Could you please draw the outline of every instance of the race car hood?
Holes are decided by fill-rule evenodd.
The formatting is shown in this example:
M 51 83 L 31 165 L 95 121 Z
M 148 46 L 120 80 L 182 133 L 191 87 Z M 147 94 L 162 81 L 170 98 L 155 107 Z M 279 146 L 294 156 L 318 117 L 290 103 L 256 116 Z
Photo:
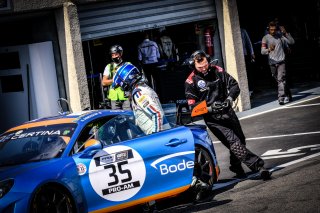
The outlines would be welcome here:
M 68 167 L 68 164 L 73 163 L 73 161 L 68 163 L 64 161 L 61 159 L 50 159 L 52 160 L 47 160 L 45 161 L 22 164 L 17 165 L 0 167 L 0 180 L 2 180 L 10 178 L 22 177 L 27 176 L 25 177 L 31 178 L 35 175 L 37 179 L 40 176 L 44 176 L 48 177 L 48 175 L 51 176 L 50 174 L 54 174 L 56 172 L 55 176 L 58 176 L 65 167 Z

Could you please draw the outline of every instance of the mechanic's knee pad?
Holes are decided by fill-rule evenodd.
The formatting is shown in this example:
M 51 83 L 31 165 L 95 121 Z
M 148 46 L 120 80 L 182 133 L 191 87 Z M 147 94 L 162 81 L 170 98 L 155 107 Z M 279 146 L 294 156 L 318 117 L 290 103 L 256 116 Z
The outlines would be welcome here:
M 241 161 L 242 161 L 246 158 L 247 154 L 248 153 L 246 148 L 245 145 L 244 145 L 240 143 L 236 142 L 236 143 L 231 144 L 230 149 L 237 158 Z

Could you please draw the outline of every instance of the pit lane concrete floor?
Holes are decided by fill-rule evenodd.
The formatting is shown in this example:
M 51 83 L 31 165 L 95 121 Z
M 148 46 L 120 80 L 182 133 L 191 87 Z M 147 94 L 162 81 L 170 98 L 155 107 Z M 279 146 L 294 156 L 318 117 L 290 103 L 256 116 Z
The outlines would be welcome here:
M 274 171 L 271 181 L 263 182 L 265 181 L 254 180 L 255 174 L 250 173 L 248 169 L 244 167 L 248 175 L 248 179 L 242 180 L 232 178 L 234 174 L 228 170 L 229 162 L 229 155 L 227 149 L 213 137 L 221 172 L 218 183 L 214 187 L 215 195 L 213 199 L 203 203 L 195 204 L 186 204 L 164 209 L 159 208 L 163 213 L 180 212 L 270 212 L 315 212 L 320 212 L 319 201 L 319 154 L 316 150 L 303 157 L 299 156 L 290 158 L 270 159 L 266 161 L 266 168 Z M 278 136 L 289 131 L 311 132 L 318 131 L 320 124 L 317 118 L 308 120 L 308 116 L 316 116 L 319 104 L 320 90 L 320 82 L 307 82 L 293 85 L 291 89 L 293 97 L 293 102 L 283 106 L 279 105 L 277 99 L 277 87 L 264 90 L 257 93 L 252 96 L 252 109 L 242 112 L 237 113 L 247 139 L 264 136 Z M 320 134 L 310 134 L 312 135 L 299 136 L 299 138 L 289 137 L 281 137 L 274 141 L 255 143 L 248 141 L 249 148 L 255 151 L 256 154 L 260 155 L 269 149 L 283 148 L 283 150 L 288 150 L 293 143 L 295 147 L 299 147 L 317 142 Z M 291 105 L 297 106 L 292 108 L 295 112 L 287 116 L 283 115 L 279 115 L 279 108 L 289 107 Z M 302 107 L 305 104 L 316 106 L 306 109 Z M 297 118 L 304 118 L 301 122 L 297 124 Z M 274 122 L 278 117 L 278 122 Z M 285 125 L 286 122 L 291 125 Z
M 278 103 L 277 98 L 277 89 L 276 85 L 272 88 L 257 88 L 257 92 L 253 92 L 251 99 L 251 108 L 252 109 L 237 113 L 238 117 L 240 120 L 244 117 L 255 115 L 258 113 L 261 113 L 281 107 Z M 310 81 L 306 82 L 302 82 L 293 84 L 290 89 L 293 97 L 293 101 L 290 104 L 309 99 L 320 95 L 320 81 Z
M 248 179 L 242 180 L 232 179 L 233 174 L 228 169 L 229 164 L 228 153 L 221 144 L 215 144 L 216 151 L 224 152 L 221 157 L 219 164 L 222 169 L 219 182 L 214 187 L 215 194 L 214 198 L 205 204 L 200 204 L 182 212 L 197 212 L 201 213 L 212 212 L 240 212 L 253 213 L 260 212 L 267 213 L 271 212 L 275 213 L 286 212 L 320 212 L 319 176 L 320 162 L 319 144 L 320 126 L 319 111 L 320 97 L 320 82 L 307 82 L 305 83 L 295 84 L 291 89 L 293 96 L 293 102 L 282 106 L 278 105 L 276 88 L 264 91 L 252 98 L 253 108 L 247 111 L 237 113 L 247 139 L 247 146 L 265 160 L 265 167 L 273 172 L 271 180 L 267 181 L 255 180 L 256 174 L 248 173 Z M 265 155 L 267 150 L 281 150 L 283 154 L 277 155 Z M 293 152 L 285 154 L 289 150 L 298 152 Z M 245 166 L 246 173 L 249 171 Z
M 251 101 L 252 105 L 252 109 L 236 113 L 239 119 L 247 140 L 268 136 L 268 138 L 294 132 L 308 132 L 317 131 L 320 125 L 318 120 L 313 121 L 314 123 L 307 122 L 303 120 L 298 124 L 296 118 L 298 115 L 283 113 L 279 113 L 278 109 L 291 106 L 290 105 L 304 104 L 304 101 L 311 100 L 311 103 L 314 98 L 319 98 L 320 94 L 320 82 L 313 82 L 312 81 L 294 84 L 290 89 L 293 97 L 293 101 L 285 105 L 279 105 L 277 98 L 277 89 L 276 87 L 263 90 L 253 95 Z M 254 143 L 250 141 L 247 141 L 247 146 L 254 151 L 257 155 L 261 155 L 267 150 L 272 149 L 276 149 L 277 145 L 264 142 L 262 138 L 261 138 L 259 143 Z M 227 152 L 222 155 L 222 160 L 218 155 L 219 164 L 223 169 L 219 177 L 220 179 L 226 179 L 231 178 L 234 174 L 228 170 L 229 164 L 229 156 Z M 220 144 L 215 144 L 219 140 L 211 134 L 213 138 L 215 146 L 218 152 L 224 152 L 225 147 Z M 305 119 L 312 113 L 305 111 L 301 112 L 297 111 L 296 113 L 306 113 L 306 116 L 299 115 Z M 267 161 L 265 166 L 270 169 L 273 166 Z M 318 137 L 318 134 L 306 136 L 307 137 Z M 280 137 L 275 141 L 280 141 L 286 137 Z M 245 167 L 243 168 L 248 172 L 250 170 Z M 286 142 L 282 141 L 281 143 L 282 145 Z

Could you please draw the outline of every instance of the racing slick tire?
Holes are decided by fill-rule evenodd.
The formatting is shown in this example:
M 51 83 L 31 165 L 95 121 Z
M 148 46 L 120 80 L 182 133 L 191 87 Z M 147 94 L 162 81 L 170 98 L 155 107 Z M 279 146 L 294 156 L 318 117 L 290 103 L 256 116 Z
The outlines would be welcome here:
M 213 185 L 217 178 L 217 175 L 215 171 L 215 166 L 213 161 L 207 150 L 201 147 L 196 147 L 195 150 L 195 159 L 194 172 L 194 176 L 195 176 L 199 179 L 205 183 L 206 183 L 212 188 Z
M 196 183 L 195 187 L 193 187 L 194 194 L 193 198 L 195 202 L 197 202 L 208 199 L 212 197 L 213 193 L 212 189 L 213 185 L 217 179 L 217 175 L 215 169 L 215 165 L 210 155 L 206 149 L 197 146 L 195 149 L 195 158 L 194 171 L 194 175 L 197 179 L 197 183 Z
M 30 212 L 35 213 L 56 213 L 60 212 L 71 213 L 76 213 L 76 209 L 71 197 L 71 196 L 66 190 L 61 187 L 49 185 L 41 188 L 37 190 L 31 202 L 31 205 Z

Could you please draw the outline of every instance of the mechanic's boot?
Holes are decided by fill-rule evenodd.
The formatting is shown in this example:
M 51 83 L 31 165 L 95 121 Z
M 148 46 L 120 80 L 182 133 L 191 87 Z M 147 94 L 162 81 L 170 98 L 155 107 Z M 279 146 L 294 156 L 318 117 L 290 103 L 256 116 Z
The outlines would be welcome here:
M 260 178 L 264 180 L 270 180 L 271 178 L 271 172 L 263 167 L 259 170 L 260 176 Z
M 260 178 L 264 180 L 268 180 L 271 179 L 271 172 L 265 168 L 264 167 L 264 161 L 261 159 L 259 159 L 255 164 L 253 168 L 253 171 L 259 172 L 260 176 Z
M 239 179 L 242 179 L 247 177 L 247 176 L 241 165 L 239 166 L 230 166 L 229 169 L 231 171 L 234 173 L 236 173 L 235 177 Z

